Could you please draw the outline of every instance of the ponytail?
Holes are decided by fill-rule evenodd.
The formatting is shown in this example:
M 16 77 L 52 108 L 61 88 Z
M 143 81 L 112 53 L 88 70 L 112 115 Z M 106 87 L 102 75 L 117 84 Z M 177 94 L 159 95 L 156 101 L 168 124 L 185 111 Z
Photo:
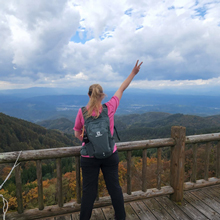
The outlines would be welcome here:
M 102 107 L 101 102 L 106 95 L 103 92 L 103 91 L 102 87 L 98 84 L 94 84 L 89 87 L 89 90 L 88 94 L 90 95 L 90 99 L 87 105 L 87 113 L 86 117 L 88 117 L 92 116 L 93 111 L 95 111 L 95 114 L 97 118 L 100 114 L 100 107 L 102 110 Z

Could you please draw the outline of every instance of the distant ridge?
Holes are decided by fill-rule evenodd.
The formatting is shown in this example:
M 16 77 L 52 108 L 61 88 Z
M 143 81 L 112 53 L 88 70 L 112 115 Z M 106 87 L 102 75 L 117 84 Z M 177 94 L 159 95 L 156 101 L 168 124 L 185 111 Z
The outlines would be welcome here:
M 0 91 L 0 112 L 14 117 L 19 118 L 33 122 L 37 122 L 45 120 L 61 118 L 67 118 L 72 121 L 73 121 L 80 107 L 84 106 L 89 102 L 89 98 L 86 92 L 82 95 L 58 94 L 49 94 L 44 93 L 42 88 L 42 92 L 37 93 L 38 96 L 23 97 L 18 94 L 2 94 Z M 184 114 L 204 116 L 215 115 L 220 114 L 220 104 L 218 96 L 173 95 L 171 94 L 142 94 L 144 93 L 136 94 L 134 93 L 130 94 L 125 92 L 115 115 L 141 114 L 148 112 L 164 112 L 172 114 L 180 113 Z M 112 96 L 108 95 L 103 102 L 107 102 Z M 27 94 L 30 90 L 26 90 Z

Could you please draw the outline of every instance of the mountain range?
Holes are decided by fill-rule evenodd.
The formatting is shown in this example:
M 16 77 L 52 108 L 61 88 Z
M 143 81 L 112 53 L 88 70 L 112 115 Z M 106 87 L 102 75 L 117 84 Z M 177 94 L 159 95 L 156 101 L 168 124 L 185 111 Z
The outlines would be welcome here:
M 74 136 L 73 125 L 74 127 L 74 122 L 66 118 L 62 118 L 42 121 L 37 124 L 13 117 L 0 113 L 0 152 L 27 150 L 71 146 L 77 146 L 81 144 Z M 170 137 L 170 131 L 172 126 L 186 126 L 186 135 L 220 132 L 220 115 L 216 115 L 205 117 L 192 115 L 174 114 L 159 112 L 148 112 L 141 114 L 119 115 L 115 115 L 115 122 L 121 141 L 130 141 L 148 139 L 161 138 Z
M 220 132 L 220 115 L 216 115 L 212 116 L 204 117 L 194 115 L 174 114 L 159 112 L 147 112 L 142 114 L 118 115 L 115 116 L 115 125 L 118 131 L 122 141 L 127 141 L 147 139 L 157 138 L 161 138 L 170 137 L 171 126 L 183 126 L 187 128 L 187 135 L 199 134 L 213 132 Z M 73 135 L 73 129 L 74 123 L 66 118 L 62 118 L 54 120 L 48 120 L 37 123 L 46 128 L 59 130 L 63 132 L 72 133 Z
M 37 122 L 50 119 L 66 118 L 72 121 L 74 121 L 76 115 L 79 108 L 86 105 L 90 98 L 86 95 L 70 95 L 66 94 L 60 95 L 48 95 L 25 97 L 18 94 L 0 94 L 0 112 L 15 117 L 33 122 Z M 218 96 L 204 96 L 182 95 L 162 94 L 130 93 L 129 92 L 124 94 L 120 102 L 116 115 L 125 115 L 137 113 L 140 114 L 147 112 L 164 112 L 173 114 L 178 113 L 194 115 L 205 116 L 220 114 L 220 104 Z M 108 101 L 114 93 L 109 93 L 104 102 Z

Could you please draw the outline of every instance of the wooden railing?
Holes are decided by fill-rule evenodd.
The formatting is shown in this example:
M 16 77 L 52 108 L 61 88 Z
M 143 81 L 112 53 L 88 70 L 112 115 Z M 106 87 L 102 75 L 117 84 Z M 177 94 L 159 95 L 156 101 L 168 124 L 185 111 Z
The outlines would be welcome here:
M 183 191 L 188 189 L 197 188 L 220 183 L 220 133 L 186 136 L 186 131 L 185 127 L 179 127 L 175 126 L 171 128 L 171 138 L 167 138 L 150 140 L 135 141 L 129 142 L 117 143 L 118 151 L 123 151 L 127 152 L 127 193 L 124 193 L 124 198 L 125 202 L 162 195 L 170 195 L 170 199 L 176 202 L 181 202 L 183 199 Z M 22 220 L 27 219 L 29 220 L 76 212 L 80 210 L 81 197 L 80 164 L 80 146 L 76 147 L 68 147 L 51 149 L 24 151 L 20 154 L 19 162 L 30 161 L 36 161 L 38 190 L 38 209 L 28 210 L 24 211 L 22 197 L 21 169 L 19 164 L 15 169 L 16 192 L 18 207 L 18 213 L 7 213 L 8 219 Z M 42 169 L 42 160 L 46 159 L 56 159 L 57 181 L 58 206 L 44 207 L 43 198 Z M 76 202 L 68 203 L 63 204 L 62 182 L 61 159 L 65 157 L 75 157 L 76 185 Z M 131 159 L 133 150 L 143 150 L 142 167 L 142 190 L 133 192 L 131 188 L 131 180 L 132 176 L 131 169 Z M 147 189 L 147 166 L 147 150 L 151 148 L 157 148 L 157 188 L 151 189 Z M 170 170 L 170 186 L 165 186 L 161 187 L 161 178 L 162 168 L 161 151 L 163 147 L 171 147 Z M 197 145 L 200 143 L 206 143 L 206 154 L 204 179 L 200 180 L 196 180 L 196 173 Z M 193 145 L 193 166 L 191 180 L 193 181 L 184 183 L 185 144 L 189 144 Z M 217 142 L 216 177 L 208 178 L 210 149 L 211 147 L 210 142 Z M 19 153 L 19 152 L 0 153 L 0 164 L 10 163 L 14 163 Z M 111 203 L 110 197 L 103 197 L 96 201 L 94 207 L 100 207 L 112 204 Z

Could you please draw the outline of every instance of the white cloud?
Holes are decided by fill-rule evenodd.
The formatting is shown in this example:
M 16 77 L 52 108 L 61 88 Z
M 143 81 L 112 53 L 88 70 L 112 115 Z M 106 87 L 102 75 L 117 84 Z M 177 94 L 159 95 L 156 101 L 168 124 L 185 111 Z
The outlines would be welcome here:
M 197 88 L 202 88 L 200 87 L 206 86 L 209 88 L 213 87 L 220 86 L 220 77 L 216 78 L 214 78 L 206 80 L 201 79 L 193 80 L 172 80 L 174 81 L 168 80 L 152 80 L 150 81 L 146 79 L 147 80 L 137 80 L 131 83 L 131 87 L 133 88 L 150 89 L 154 89 L 159 90 L 167 88 L 171 89 L 172 88 L 187 89 L 191 89 L 193 90 Z
M 25 0 L 18 1 L 14 0 L 0 1 L 1 5 L 0 12 L 0 39 L 1 43 L 0 50 L 0 80 L 8 85 L 12 84 L 16 87 L 28 86 L 51 86 L 55 87 L 78 86 L 87 86 L 92 82 L 98 82 L 109 87 L 120 84 L 130 72 L 137 59 L 143 60 L 144 63 L 135 83 L 143 88 L 144 83 L 155 89 L 158 85 L 167 86 L 197 85 L 199 83 L 210 86 L 220 78 L 220 55 L 219 51 L 220 45 L 219 37 L 220 33 L 220 1 L 211 2 L 206 0 L 196 2 L 192 0 L 177 1 L 177 0 L 159 2 L 155 1 L 115 0 L 111 1 L 105 0 L 70 0 L 49 2 L 42 0 L 32 2 Z M 77 43 L 70 40 L 77 31 L 83 43 Z M 6 87 L 1 84 L 1 89 Z

